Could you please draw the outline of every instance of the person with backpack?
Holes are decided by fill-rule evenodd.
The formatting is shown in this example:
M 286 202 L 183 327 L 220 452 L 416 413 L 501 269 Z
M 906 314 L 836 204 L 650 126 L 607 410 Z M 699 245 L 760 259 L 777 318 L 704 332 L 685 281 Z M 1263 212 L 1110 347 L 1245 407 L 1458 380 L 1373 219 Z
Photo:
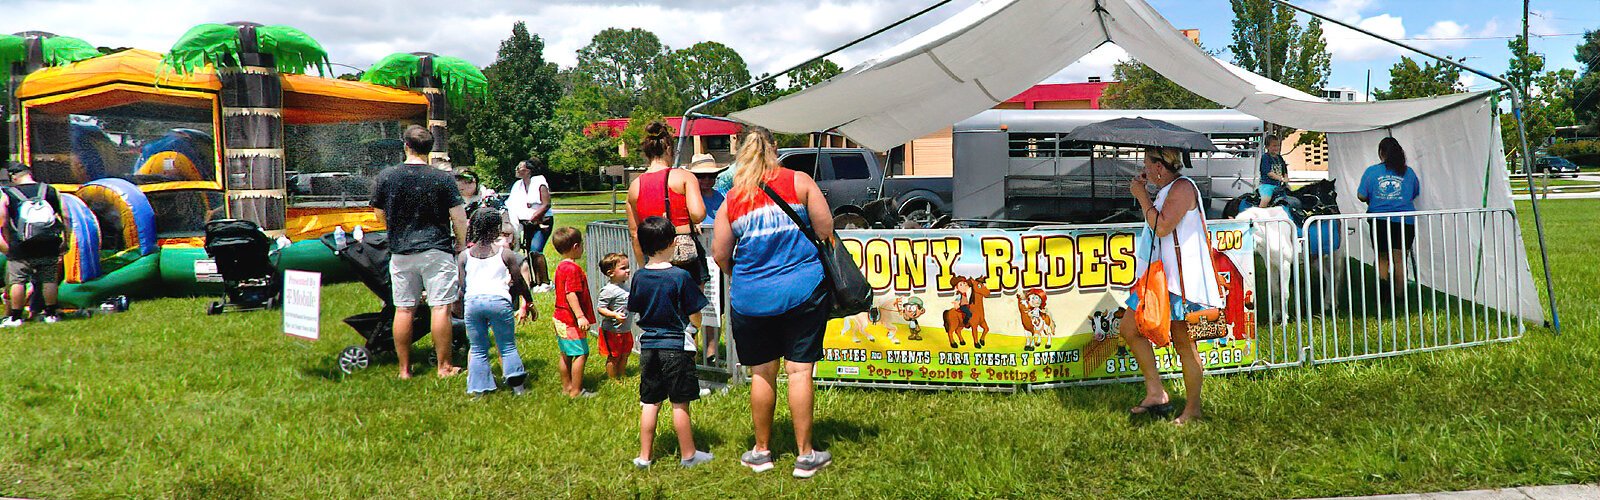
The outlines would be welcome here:
M 9 286 L 7 318 L 0 322 L 0 327 L 19 327 L 26 321 L 27 285 L 36 282 L 44 300 L 43 322 L 54 323 L 60 320 L 58 292 L 64 269 L 62 258 L 66 251 L 65 232 L 70 229 L 70 223 L 61 208 L 60 194 L 51 186 L 35 181 L 28 166 L 11 161 L 6 167 L 12 184 L 0 191 L 4 201 L 0 205 L 0 249 L 7 257 L 6 276 Z

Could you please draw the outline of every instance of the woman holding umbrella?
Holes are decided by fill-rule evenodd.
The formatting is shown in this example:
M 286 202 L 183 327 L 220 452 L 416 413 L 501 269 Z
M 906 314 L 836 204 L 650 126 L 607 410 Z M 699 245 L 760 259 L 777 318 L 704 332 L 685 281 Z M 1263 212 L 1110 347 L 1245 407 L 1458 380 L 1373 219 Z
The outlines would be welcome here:
M 1181 363 L 1187 402 L 1174 424 L 1183 425 L 1201 416 L 1201 392 L 1203 365 L 1198 357 L 1196 344 L 1189 334 L 1185 317 L 1187 313 L 1224 305 L 1209 254 L 1200 191 L 1194 181 L 1180 174 L 1183 153 L 1179 149 L 1167 147 L 1150 147 L 1145 150 L 1142 173 L 1132 180 L 1130 188 L 1146 223 L 1148 239 L 1156 246 L 1144 255 L 1158 255 L 1167 274 L 1167 288 L 1171 295 L 1171 339 Z M 1131 314 L 1125 314 L 1120 326 L 1120 333 L 1136 358 L 1145 381 L 1146 397 L 1130 413 L 1163 415 L 1171 411 L 1170 399 L 1161 381 L 1151 341 L 1139 332 Z M 1136 310 L 1139 296 L 1132 295 L 1127 303 L 1128 311 Z M 1140 261 L 1141 266 L 1149 266 L 1148 262 Z

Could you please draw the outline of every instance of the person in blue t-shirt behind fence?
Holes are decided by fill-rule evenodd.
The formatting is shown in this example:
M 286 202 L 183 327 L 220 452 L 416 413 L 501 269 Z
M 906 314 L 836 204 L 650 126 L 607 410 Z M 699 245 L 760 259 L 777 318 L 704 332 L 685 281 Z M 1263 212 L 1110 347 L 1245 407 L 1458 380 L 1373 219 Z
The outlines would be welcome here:
M 1420 193 L 1420 180 L 1414 169 L 1408 166 L 1404 150 L 1394 137 L 1386 137 L 1379 142 L 1378 155 L 1381 163 L 1368 167 L 1363 174 L 1358 187 L 1357 196 L 1359 200 L 1368 204 L 1368 213 L 1387 213 L 1416 211 L 1415 201 Z M 1378 276 L 1391 286 L 1405 280 L 1405 254 L 1411 249 L 1415 236 L 1415 218 L 1411 216 L 1392 216 L 1371 219 L 1371 226 L 1378 253 Z

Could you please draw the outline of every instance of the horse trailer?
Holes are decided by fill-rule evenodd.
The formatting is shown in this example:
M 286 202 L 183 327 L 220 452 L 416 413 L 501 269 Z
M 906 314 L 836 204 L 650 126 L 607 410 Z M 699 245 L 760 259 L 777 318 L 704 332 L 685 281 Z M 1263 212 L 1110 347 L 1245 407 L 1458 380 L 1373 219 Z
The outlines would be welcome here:
M 1183 173 L 1196 181 L 1205 198 L 1208 216 L 1218 216 L 1228 201 L 1256 189 L 1265 122 L 1252 116 L 1234 110 L 989 110 L 956 124 L 953 129 L 954 217 L 970 225 L 985 225 L 985 221 L 1015 221 L 1081 223 L 1129 222 L 1140 218 L 1129 188 L 1130 180 L 1142 170 L 1142 148 L 1071 142 L 1062 139 L 1077 127 L 1116 118 L 1140 117 L 1161 120 L 1208 135 L 1220 151 L 1191 154 Z

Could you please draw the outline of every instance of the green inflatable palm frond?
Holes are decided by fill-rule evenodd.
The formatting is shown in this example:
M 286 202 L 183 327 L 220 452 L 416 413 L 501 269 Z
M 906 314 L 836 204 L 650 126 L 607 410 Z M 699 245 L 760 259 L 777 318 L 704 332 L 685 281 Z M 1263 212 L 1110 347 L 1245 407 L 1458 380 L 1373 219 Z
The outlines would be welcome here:
M 26 51 L 24 38 L 7 34 L 0 34 L 0 73 L 9 74 L 12 64 L 18 62 L 24 61 L 26 56 Z
M 459 58 L 444 56 L 432 56 L 434 75 L 439 78 L 446 96 L 452 103 L 459 104 L 468 94 L 481 97 L 487 94 L 487 80 L 479 68 L 469 62 Z M 375 84 L 401 88 L 409 88 L 414 80 L 420 73 L 421 56 L 408 53 L 394 53 L 376 62 L 361 76 L 361 81 Z
M 208 65 L 236 65 L 241 43 L 238 38 L 238 26 L 209 23 L 195 26 L 183 35 L 162 59 L 163 68 L 182 74 L 192 73 Z M 273 55 L 279 73 L 304 74 L 307 68 L 316 68 L 321 75 L 331 73 L 326 52 L 316 40 L 296 28 L 278 25 L 256 27 L 257 43 L 260 53 Z
M 94 46 L 81 39 L 70 37 L 55 36 L 41 39 L 46 66 L 60 66 L 102 55 Z M 12 35 L 0 35 L 0 72 L 9 72 L 11 64 L 25 62 L 27 57 L 26 38 Z
M 81 61 L 102 55 L 96 47 L 81 39 L 70 37 L 56 36 L 42 39 L 42 47 L 46 65 L 51 66 L 59 66 Z

